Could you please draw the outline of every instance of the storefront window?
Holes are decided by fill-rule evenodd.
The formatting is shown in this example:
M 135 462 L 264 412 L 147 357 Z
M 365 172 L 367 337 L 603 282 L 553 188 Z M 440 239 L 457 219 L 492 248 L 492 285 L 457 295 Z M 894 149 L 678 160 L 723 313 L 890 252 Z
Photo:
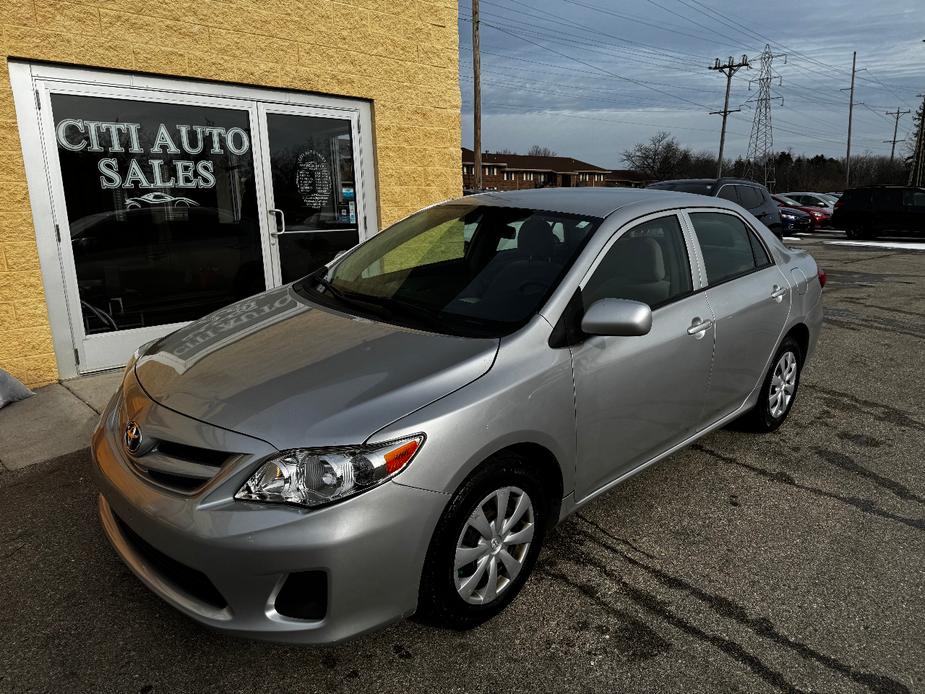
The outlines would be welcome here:
M 85 334 L 91 334 L 188 321 L 265 288 L 250 124 L 248 111 L 146 101 L 54 94 L 50 97 Z

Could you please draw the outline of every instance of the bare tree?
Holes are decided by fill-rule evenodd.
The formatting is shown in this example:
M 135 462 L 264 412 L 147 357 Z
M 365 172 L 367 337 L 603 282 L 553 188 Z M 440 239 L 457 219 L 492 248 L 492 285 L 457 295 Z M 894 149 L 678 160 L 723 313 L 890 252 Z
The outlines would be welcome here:
M 549 156 L 547 157 L 557 156 L 557 152 L 548 147 L 537 145 L 532 145 L 529 149 L 527 153 L 530 156 Z
M 634 170 L 644 175 L 648 180 L 662 180 L 676 177 L 689 162 L 691 155 L 689 151 L 681 147 L 678 141 L 668 131 L 660 131 L 644 143 L 637 143 L 633 148 L 622 153 L 623 160 Z

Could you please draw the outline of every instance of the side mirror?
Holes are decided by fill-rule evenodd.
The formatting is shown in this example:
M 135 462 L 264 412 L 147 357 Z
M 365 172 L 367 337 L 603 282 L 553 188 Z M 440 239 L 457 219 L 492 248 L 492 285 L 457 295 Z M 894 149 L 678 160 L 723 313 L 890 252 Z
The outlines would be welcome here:
M 613 336 L 641 336 L 650 332 L 652 324 L 652 310 L 647 304 L 636 301 L 624 299 L 605 298 L 594 302 L 587 310 L 582 318 L 581 327 L 583 332 L 590 335 Z

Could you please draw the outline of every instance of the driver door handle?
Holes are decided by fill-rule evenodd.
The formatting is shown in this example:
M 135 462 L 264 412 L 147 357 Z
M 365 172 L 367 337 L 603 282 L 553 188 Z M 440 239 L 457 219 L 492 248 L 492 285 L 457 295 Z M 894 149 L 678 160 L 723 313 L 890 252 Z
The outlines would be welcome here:
M 781 287 L 775 284 L 772 291 L 771 298 L 778 303 L 782 302 L 782 297 L 787 293 L 787 289 Z
M 713 325 L 713 321 L 708 319 L 703 321 L 699 317 L 695 317 L 687 331 L 689 335 L 695 336 L 698 339 L 702 339 L 708 329 Z

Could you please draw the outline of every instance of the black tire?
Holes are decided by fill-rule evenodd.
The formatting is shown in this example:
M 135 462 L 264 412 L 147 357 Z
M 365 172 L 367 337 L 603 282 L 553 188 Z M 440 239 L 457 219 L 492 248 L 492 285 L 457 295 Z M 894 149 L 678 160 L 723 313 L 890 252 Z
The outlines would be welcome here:
M 757 404 L 742 420 L 746 429 L 759 433 L 771 433 L 781 426 L 789 414 L 797 398 L 803 362 L 803 355 L 799 345 L 793 338 L 788 336 L 782 343 L 772 359 L 758 398 Z M 771 394 L 772 384 L 779 366 L 788 352 L 792 353 L 795 363 L 795 376 L 791 395 L 782 411 L 775 413 L 771 405 Z
M 490 458 L 461 485 L 445 510 L 432 536 L 423 570 L 415 619 L 438 626 L 461 630 L 472 628 L 492 618 L 504 609 L 517 596 L 533 569 L 549 524 L 551 508 L 542 480 L 521 456 L 511 453 L 500 453 Z M 475 573 L 476 562 L 454 569 L 457 545 L 464 533 L 475 532 L 466 526 L 470 517 L 492 492 L 506 487 L 515 487 L 525 492 L 532 505 L 533 517 L 533 535 L 528 547 L 524 548 L 519 573 L 500 590 L 495 598 L 485 604 L 473 604 L 463 599 L 456 588 L 456 576 Z M 497 558 L 498 575 L 506 574 L 502 561 Z M 503 547 L 514 554 L 519 546 Z M 511 526 L 516 530 L 525 527 L 524 522 Z M 484 570 L 484 578 L 487 586 L 488 570 Z M 515 501 L 512 494 L 508 507 Z

